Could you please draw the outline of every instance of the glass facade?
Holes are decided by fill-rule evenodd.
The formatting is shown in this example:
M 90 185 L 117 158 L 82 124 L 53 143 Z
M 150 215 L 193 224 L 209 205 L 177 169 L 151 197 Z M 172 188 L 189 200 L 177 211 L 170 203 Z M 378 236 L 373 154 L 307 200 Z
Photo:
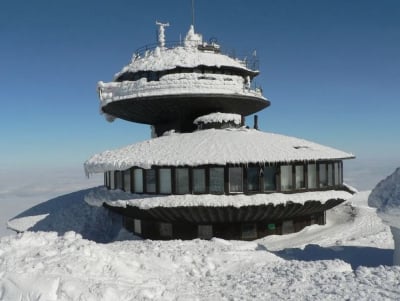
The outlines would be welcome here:
M 328 183 L 327 174 L 327 165 L 323 163 L 320 163 L 319 166 L 319 187 L 322 188 L 327 187 Z
M 224 192 L 224 168 L 222 167 L 211 167 L 209 170 L 209 175 L 210 173 L 209 180 L 209 187 L 210 193 L 219 194 L 225 193 Z
M 171 173 L 171 169 L 169 168 L 160 168 L 159 171 L 159 192 L 162 194 L 170 194 L 172 191 Z
M 124 185 L 124 191 L 129 192 L 131 191 L 131 170 L 128 169 L 128 170 L 123 171 Z
M 263 172 L 263 176 L 264 182 L 263 180 L 264 187 L 264 191 L 275 191 L 276 189 L 276 167 L 274 166 L 265 166 Z
M 206 192 L 206 180 L 205 169 L 203 168 L 196 168 L 192 170 L 193 186 L 193 193 L 197 194 Z
M 143 170 L 141 169 L 134 169 L 134 192 L 137 193 L 143 193 Z
M 242 167 L 230 167 L 229 170 L 229 192 L 237 193 L 238 192 L 243 192 L 243 174 Z
M 175 175 L 176 193 L 179 194 L 188 194 L 189 192 L 189 172 L 188 168 L 176 168 Z
M 305 187 L 304 167 L 303 165 L 296 165 L 295 168 L 295 188 L 298 189 L 304 189 Z
M 115 173 L 116 172 L 112 171 L 110 173 L 110 189 L 114 189 L 116 188 L 115 183 Z
M 333 186 L 333 167 L 332 163 L 328 163 L 330 164 L 327 164 L 328 170 L 327 174 L 328 176 L 328 186 Z
M 293 189 L 293 179 L 292 166 L 290 165 L 281 165 L 280 168 L 280 172 L 281 178 L 280 176 L 281 184 L 281 190 L 284 191 L 289 191 Z
M 144 170 L 140 168 L 133 168 L 123 171 L 113 171 L 105 172 L 104 181 L 107 188 L 112 189 L 122 189 L 128 192 L 141 193 L 180 194 L 203 194 L 207 193 L 218 194 L 262 192 L 266 193 L 280 191 L 287 192 L 291 191 L 320 189 L 325 190 L 342 185 L 342 161 L 305 164 L 266 166 L 243 166 L 211 167 L 206 166 L 193 168 L 181 167 L 164 167 Z
M 260 191 L 260 168 L 258 167 L 248 167 L 247 170 L 247 190 L 250 192 L 255 192 Z
M 308 189 L 313 189 L 317 188 L 317 165 L 315 164 L 308 164 L 307 167 L 307 171 Z
M 155 193 L 156 191 L 156 171 L 153 169 L 149 169 L 145 171 L 146 179 L 145 183 L 146 185 L 146 193 Z

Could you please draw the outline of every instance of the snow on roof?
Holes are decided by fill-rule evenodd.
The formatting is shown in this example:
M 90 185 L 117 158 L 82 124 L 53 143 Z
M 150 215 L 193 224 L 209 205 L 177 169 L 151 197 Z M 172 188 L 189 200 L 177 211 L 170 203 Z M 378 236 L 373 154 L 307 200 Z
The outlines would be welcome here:
M 210 164 L 225 165 L 229 163 L 234 164 L 245 163 L 268 163 L 343 159 L 354 158 L 351 154 L 305 140 L 287 136 L 259 131 L 242 127 L 237 129 L 212 129 L 202 130 L 191 133 L 174 133 L 167 136 L 163 136 L 130 145 L 119 149 L 96 154 L 84 163 L 84 167 L 87 174 L 116 170 L 124 170 L 134 166 L 148 169 L 154 165 L 159 166 L 194 166 Z
M 212 113 L 207 115 L 201 116 L 195 119 L 193 123 L 197 125 L 198 123 L 202 123 L 206 124 L 211 123 L 218 123 L 233 122 L 238 125 L 241 123 L 241 119 L 242 119 L 240 114 L 225 113 L 215 112 L 217 113 Z
M 189 68 L 194 68 L 198 66 L 204 66 L 220 68 L 222 66 L 245 70 L 254 72 L 247 68 L 245 62 L 241 60 L 232 58 L 226 55 L 209 51 L 204 51 L 200 50 L 196 47 L 187 47 L 179 46 L 174 48 L 168 48 L 162 49 L 158 47 L 153 51 L 147 51 L 144 57 L 136 56 L 133 58 L 131 63 L 126 66 L 119 72 L 115 75 L 115 79 L 126 72 L 151 71 L 159 71 L 172 70 L 178 67 Z
M 190 194 L 182 195 L 152 195 L 134 194 L 118 190 L 109 190 L 104 187 L 98 187 L 93 189 L 85 196 L 85 200 L 89 205 L 96 206 L 102 206 L 104 202 L 111 206 L 118 207 L 134 206 L 143 209 L 149 209 L 157 207 L 186 207 L 195 206 L 218 207 L 233 206 L 238 208 L 244 206 L 273 204 L 274 205 L 285 204 L 288 202 L 303 204 L 308 201 L 318 201 L 323 204 L 332 199 L 338 199 L 347 200 L 353 196 L 350 192 L 336 190 L 307 192 L 291 194 L 278 193 L 246 195 L 245 194 L 229 195 L 215 195 L 211 194 L 195 195 Z
M 368 199 L 369 206 L 377 208 L 377 213 L 383 220 L 385 222 L 392 226 L 396 227 L 400 229 L 400 168 L 397 168 L 394 173 L 389 176 L 376 185 L 376 186 L 372 191 Z

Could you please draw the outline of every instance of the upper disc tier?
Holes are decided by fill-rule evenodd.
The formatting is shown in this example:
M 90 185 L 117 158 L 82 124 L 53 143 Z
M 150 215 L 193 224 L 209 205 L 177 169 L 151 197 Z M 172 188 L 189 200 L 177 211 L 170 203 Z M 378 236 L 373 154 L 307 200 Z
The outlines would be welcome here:
M 121 118 L 130 121 L 149 124 L 163 130 L 174 129 L 182 131 L 192 131 L 192 122 L 196 117 L 217 111 L 222 112 L 235 113 L 245 116 L 256 112 L 266 107 L 271 103 L 263 97 L 261 89 L 253 86 L 251 81 L 259 73 L 254 67 L 250 67 L 249 60 L 240 60 L 221 53 L 218 45 L 214 43 L 205 43 L 200 35 L 194 32 L 192 25 L 183 42 L 171 48 L 166 48 L 163 34 L 159 40 L 159 45 L 155 48 L 139 52 L 134 55 L 131 63 L 123 68 L 121 72 L 117 73 L 113 81 L 108 83 L 99 82 L 98 87 L 102 112 L 106 114 L 107 119 Z

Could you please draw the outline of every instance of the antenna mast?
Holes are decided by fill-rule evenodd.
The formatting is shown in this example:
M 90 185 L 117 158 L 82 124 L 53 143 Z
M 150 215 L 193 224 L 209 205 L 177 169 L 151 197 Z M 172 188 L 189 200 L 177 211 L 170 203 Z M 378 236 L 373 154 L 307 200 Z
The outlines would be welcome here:
M 195 25 L 195 13 L 194 4 L 194 0 L 192 0 L 192 22 L 193 28 Z

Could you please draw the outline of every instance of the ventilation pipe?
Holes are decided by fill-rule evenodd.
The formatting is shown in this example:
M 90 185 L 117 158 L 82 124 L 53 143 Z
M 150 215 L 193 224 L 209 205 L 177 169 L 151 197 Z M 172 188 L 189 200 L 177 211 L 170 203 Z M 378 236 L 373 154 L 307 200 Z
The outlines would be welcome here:
M 254 127 L 253 125 L 254 129 L 258 130 L 258 115 L 254 115 Z

